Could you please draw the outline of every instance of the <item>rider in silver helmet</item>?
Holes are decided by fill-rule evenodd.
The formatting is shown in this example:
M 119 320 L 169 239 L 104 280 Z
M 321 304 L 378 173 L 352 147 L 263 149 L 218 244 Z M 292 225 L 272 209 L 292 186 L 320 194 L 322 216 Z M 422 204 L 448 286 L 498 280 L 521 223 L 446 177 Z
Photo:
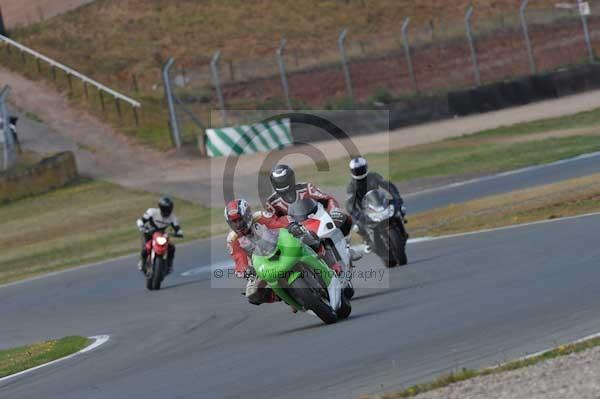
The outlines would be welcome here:
M 358 232 L 365 242 L 366 246 L 366 252 L 369 252 L 371 245 L 368 234 L 364 230 L 360 222 L 363 215 L 362 204 L 362 199 L 369 191 L 380 188 L 388 192 L 394 204 L 404 217 L 406 212 L 403 200 L 396 186 L 391 182 L 386 180 L 379 174 L 375 172 L 369 172 L 367 160 L 362 157 L 355 157 L 350 162 L 349 167 L 352 179 L 347 187 L 347 192 L 346 209 L 356 223 L 359 228 Z

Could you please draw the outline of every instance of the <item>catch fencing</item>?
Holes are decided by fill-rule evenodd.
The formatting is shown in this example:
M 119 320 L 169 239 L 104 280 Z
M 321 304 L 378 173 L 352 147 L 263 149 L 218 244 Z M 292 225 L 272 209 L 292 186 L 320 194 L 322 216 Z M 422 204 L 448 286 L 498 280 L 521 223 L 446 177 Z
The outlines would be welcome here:
M 316 52 L 294 47 L 294 41 L 283 39 L 272 45 L 273 53 L 258 59 L 238 60 L 218 51 L 212 54 L 204 54 L 201 59 L 182 59 L 177 63 L 171 62 L 163 73 L 166 90 L 171 105 L 171 124 L 175 144 L 203 137 L 205 126 L 232 126 L 248 122 L 236 119 L 235 109 L 320 109 L 379 108 L 390 104 L 443 95 L 447 92 L 574 66 L 594 63 L 600 44 L 600 0 L 585 2 L 578 0 L 550 5 L 546 2 L 523 0 L 516 6 L 505 5 L 492 15 L 478 13 L 477 7 L 464 10 L 463 18 L 449 21 L 432 19 L 428 22 L 416 21 L 409 16 L 399 21 L 397 31 L 367 37 L 349 27 L 328 38 L 329 46 Z M 211 108 L 221 112 L 211 114 Z
M 1 162 L 3 170 L 5 170 L 14 165 L 17 159 L 18 152 L 15 126 L 13 125 L 7 105 L 7 99 L 10 92 L 10 87 L 6 86 L 0 90 L 0 145 L 2 148 L 2 158 Z

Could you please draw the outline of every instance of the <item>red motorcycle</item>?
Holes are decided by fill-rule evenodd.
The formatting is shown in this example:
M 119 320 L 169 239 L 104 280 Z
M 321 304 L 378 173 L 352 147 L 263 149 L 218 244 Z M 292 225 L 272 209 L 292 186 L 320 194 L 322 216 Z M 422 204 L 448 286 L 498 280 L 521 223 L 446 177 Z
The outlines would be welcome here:
M 148 290 L 160 290 L 162 281 L 168 273 L 170 264 L 174 260 L 169 258 L 169 246 L 171 245 L 169 235 L 165 232 L 157 231 L 152 234 L 152 239 L 146 243 L 146 251 L 148 255 L 145 266 L 146 282 L 146 286 Z

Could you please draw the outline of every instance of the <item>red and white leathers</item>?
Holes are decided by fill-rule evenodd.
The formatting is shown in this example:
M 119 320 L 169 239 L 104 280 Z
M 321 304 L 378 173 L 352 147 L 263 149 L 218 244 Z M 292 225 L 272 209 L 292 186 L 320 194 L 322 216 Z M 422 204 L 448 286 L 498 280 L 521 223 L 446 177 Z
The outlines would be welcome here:
M 235 231 L 231 231 L 227 237 L 227 246 L 231 257 L 235 263 L 235 271 L 237 275 L 243 276 L 244 272 L 249 268 L 252 254 L 253 245 L 249 237 L 254 230 L 251 225 L 247 232 L 249 233 L 244 235 Z M 290 222 L 288 216 L 277 216 L 267 211 L 258 211 L 253 214 L 252 221 L 252 225 L 257 224 L 263 225 L 269 229 L 287 228 Z
M 295 186 L 296 195 L 291 202 L 287 200 L 281 195 L 279 193 L 275 192 L 268 198 L 265 206 L 267 210 L 278 216 L 284 216 L 288 214 L 288 208 L 294 201 L 306 198 L 311 198 L 321 203 L 326 209 L 329 212 L 340 208 L 339 204 L 336 199 L 332 196 L 323 192 L 317 187 L 311 183 L 297 183 Z
M 334 197 L 322 191 L 317 187 L 311 183 L 297 183 L 295 186 L 295 194 L 294 198 L 289 198 L 275 191 L 267 200 L 264 208 L 278 216 L 284 216 L 288 214 L 289 206 L 294 202 L 306 198 L 310 198 L 322 204 L 326 210 L 332 217 L 336 225 L 346 237 L 349 234 L 352 226 L 352 220 L 351 216 L 342 211 L 338 202 Z
M 269 229 L 275 229 L 286 228 L 289 224 L 290 220 L 287 216 L 281 217 L 276 216 L 269 212 L 265 211 L 261 211 L 253 213 L 251 223 L 246 230 L 246 234 L 239 232 L 231 231 L 227 237 L 227 246 L 231 257 L 235 263 L 235 272 L 238 277 L 243 277 L 250 266 L 250 259 L 252 255 L 254 247 L 251 239 L 257 224 L 262 225 Z M 245 292 L 246 297 L 251 304 L 257 305 L 275 302 L 277 298 L 274 292 L 268 288 L 266 282 L 251 276 L 248 280 Z

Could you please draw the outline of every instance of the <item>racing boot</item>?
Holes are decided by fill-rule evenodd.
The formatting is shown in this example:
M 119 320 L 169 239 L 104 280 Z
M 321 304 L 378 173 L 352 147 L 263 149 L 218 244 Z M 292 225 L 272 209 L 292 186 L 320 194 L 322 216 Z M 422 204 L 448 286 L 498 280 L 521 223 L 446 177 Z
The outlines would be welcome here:
M 337 274 L 335 275 L 340 276 L 342 273 L 343 269 L 341 264 L 339 263 L 335 263 L 330 266 L 330 268 Z
M 146 269 L 145 260 L 140 257 L 140 258 L 138 261 L 137 267 L 139 271 L 145 275 L 146 273 Z

